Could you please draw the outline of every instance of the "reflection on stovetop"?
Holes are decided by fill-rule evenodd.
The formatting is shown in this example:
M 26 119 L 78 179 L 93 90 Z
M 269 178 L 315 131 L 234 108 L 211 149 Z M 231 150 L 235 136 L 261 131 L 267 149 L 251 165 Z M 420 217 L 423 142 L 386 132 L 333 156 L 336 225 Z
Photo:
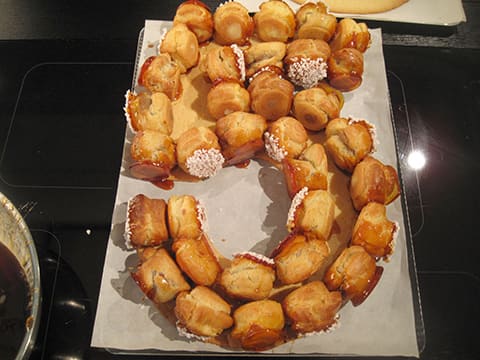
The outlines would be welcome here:
M 480 245 L 477 240 L 476 217 L 480 209 L 480 191 L 478 185 L 479 163 L 477 155 L 480 151 L 480 125 L 477 120 L 480 109 L 479 65 L 480 50 L 454 49 L 411 48 L 385 47 L 387 69 L 395 69 L 395 75 L 402 79 L 402 89 L 407 100 L 405 111 L 395 111 L 396 119 L 403 113 L 408 119 L 412 148 L 423 155 L 425 162 L 423 167 L 417 170 L 402 166 L 402 178 L 407 183 L 414 179 L 418 181 L 418 204 L 409 203 L 409 217 L 411 222 L 426 333 L 426 348 L 421 357 L 427 359 L 479 359 L 480 352 L 474 340 L 480 315 L 480 269 L 478 259 Z
M 117 170 L 117 163 L 110 160 L 115 158 L 121 145 L 121 126 L 115 128 L 111 126 L 112 121 L 122 122 L 123 118 L 111 119 L 118 105 L 119 92 L 106 89 L 121 89 L 123 78 L 116 75 L 123 72 L 128 73 L 130 64 L 100 63 L 39 63 L 28 70 L 23 78 L 11 122 L 10 129 L 2 155 L 0 166 L 0 173 L 4 182 L 11 186 L 18 187 L 92 188 L 107 188 L 112 186 L 111 174 Z

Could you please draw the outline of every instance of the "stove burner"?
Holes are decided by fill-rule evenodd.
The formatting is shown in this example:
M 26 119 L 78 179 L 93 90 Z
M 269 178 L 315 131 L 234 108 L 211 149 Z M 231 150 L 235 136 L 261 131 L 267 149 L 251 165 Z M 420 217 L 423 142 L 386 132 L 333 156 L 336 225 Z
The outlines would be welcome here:
M 118 150 L 122 148 L 124 126 L 112 126 L 112 122 L 124 122 L 122 109 L 125 81 L 117 74 L 131 72 L 131 64 L 93 63 L 40 63 L 30 69 L 23 78 L 10 126 L 9 134 L 0 161 L 0 175 L 7 185 L 19 187 L 88 188 L 107 189 L 115 184 L 112 174 L 118 172 L 119 164 L 111 160 L 119 157 Z

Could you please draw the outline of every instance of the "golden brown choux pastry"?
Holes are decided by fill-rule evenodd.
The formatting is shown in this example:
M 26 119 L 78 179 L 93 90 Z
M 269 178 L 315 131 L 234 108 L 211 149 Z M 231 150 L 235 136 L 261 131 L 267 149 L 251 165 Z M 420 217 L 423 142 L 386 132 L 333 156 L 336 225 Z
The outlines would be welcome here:
M 374 126 L 364 120 L 355 120 L 343 118 L 336 118 L 328 123 L 326 130 L 327 139 L 325 143 L 325 148 L 332 157 L 337 166 L 346 171 L 352 172 L 356 165 L 374 150 Z
M 209 8 L 202 2 L 198 0 L 188 0 L 180 4 L 177 9 L 173 20 L 173 24 L 184 23 L 196 36 L 199 43 L 203 43 L 211 38 L 213 34 L 213 16 Z
M 331 54 L 330 48 L 327 42 L 319 39 L 296 39 L 287 46 L 287 52 L 284 61 L 288 78 L 295 84 L 304 88 L 310 88 L 316 85 L 322 80 L 327 77 L 327 62 Z
M 324 282 L 330 291 L 338 290 L 342 292 L 346 301 L 351 300 L 354 306 L 360 305 L 366 299 L 378 282 L 383 271 L 383 267 L 377 267 L 374 258 L 368 254 L 363 247 L 354 245 L 344 249 L 339 256 L 328 269 L 324 277 Z
M 293 116 L 302 123 L 307 130 L 317 131 L 324 129 L 329 121 L 338 117 L 341 109 L 341 103 L 338 98 L 333 92 L 329 94 L 321 88 L 315 87 L 316 88 L 305 89 L 298 92 L 294 97 L 292 110 Z
M 219 81 L 214 84 L 207 94 L 207 109 L 214 119 L 219 119 L 229 114 L 237 111 L 248 112 L 250 111 L 250 94 L 241 84 L 236 81 Z
M 213 84 L 220 81 L 236 81 L 242 84 L 245 79 L 245 64 L 242 50 L 236 45 L 231 46 L 213 47 L 208 52 L 205 58 L 203 65 L 208 77 Z
M 213 15 L 214 23 L 214 38 L 217 43 L 223 45 L 232 45 L 230 44 L 244 45 L 252 35 L 254 30 L 254 22 L 247 9 L 241 4 L 235 1 L 229 1 L 218 6 Z
M 184 23 L 177 23 L 172 28 L 167 31 L 160 45 L 160 53 L 168 53 L 178 65 L 181 73 L 185 73 L 189 69 L 198 64 L 199 56 L 200 55 L 198 41 L 196 36 Z
M 134 131 L 151 130 L 161 132 L 167 135 L 170 135 L 173 127 L 173 114 L 171 101 L 166 94 L 160 92 L 156 93 L 142 92 L 138 94 L 128 91 L 126 95 L 126 104 L 125 109 L 129 123 Z
M 295 16 L 297 24 L 297 37 L 301 38 L 320 39 L 328 42 L 331 39 L 335 32 L 337 24 L 337 20 L 334 15 L 327 13 L 327 7 L 320 1 L 316 3 L 309 2 L 302 5 L 297 11 Z
M 234 112 L 219 119 L 216 124 L 216 133 L 219 139 L 222 148 L 222 152 L 226 160 L 226 165 L 232 165 L 241 163 L 249 159 L 253 158 L 255 154 L 264 148 L 263 135 L 267 127 L 266 119 L 262 115 L 244 112 Z
M 364 68 L 363 54 L 354 48 L 343 48 L 332 53 L 331 57 L 328 60 L 328 69 L 327 71 L 329 84 L 333 87 L 341 91 L 346 92 L 351 91 L 357 88 L 361 85 Z
M 291 8 L 283 1 L 279 0 L 272 0 L 268 1 L 265 1 L 259 5 L 259 11 L 255 13 L 254 17 L 255 27 L 255 31 L 259 39 L 264 42 L 271 41 L 276 41 L 285 42 L 294 36 L 296 24 L 295 19 L 295 15 Z
M 271 42 L 261 42 L 252 44 L 244 50 L 245 62 L 247 68 L 246 73 L 247 77 L 250 78 L 258 71 L 269 66 L 274 66 L 283 69 L 283 59 L 286 53 L 286 44 L 278 41 L 273 41 Z
M 180 238 L 186 238 L 197 239 L 205 232 L 206 222 L 206 214 L 204 208 L 194 196 L 190 195 L 172 195 L 168 200 L 167 216 L 169 232 L 174 241 Z
M 213 131 L 206 127 L 194 127 L 181 134 L 177 140 L 177 158 L 178 164 L 182 170 L 189 174 L 199 178 L 206 178 L 214 176 L 223 166 L 225 160 L 221 152 L 221 148 L 216 135 Z
M 235 255 L 230 265 L 222 271 L 219 282 L 229 296 L 235 298 L 253 300 L 258 300 L 267 298 L 272 290 L 275 277 L 274 260 L 258 254 L 248 252 Z
M 390 203 L 398 197 L 400 193 L 400 186 L 397 171 L 392 166 L 384 164 L 371 156 L 366 156 L 355 168 L 352 175 L 350 183 L 350 193 L 354 207 L 359 211 L 369 202 L 375 201 L 386 205 Z
M 268 67 L 267 69 L 261 70 L 255 74 L 248 87 L 248 90 L 250 94 L 252 111 L 263 116 L 269 121 L 276 120 L 283 116 L 287 116 L 291 109 L 293 98 L 294 86 L 280 75 L 281 70 L 275 67 Z
M 134 272 L 131 273 L 132 277 L 146 296 L 156 304 L 164 303 L 170 301 L 181 291 L 189 290 L 190 286 L 183 277 L 180 270 L 165 248 L 160 248 L 151 252 L 146 260 L 140 264 Z
M 328 158 L 322 145 L 318 143 L 315 143 L 306 148 L 299 158 L 295 159 L 287 157 L 282 161 L 282 168 L 285 178 L 288 193 L 291 199 L 303 188 L 305 187 L 311 190 L 327 190 L 328 186 Z
M 127 206 L 127 214 L 125 226 L 125 234 L 128 242 L 134 247 L 153 246 L 159 245 L 168 240 L 169 236 L 166 220 L 166 202 L 162 199 L 152 199 L 142 194 L 138 194 L 129 200 Z
M 375 202 L 370 202 L 363 207 L 357 219 L 353 229 L 352 244 L 361 246 L 371 255 L 377 258 L 381 257 L 386 258 L 393 252 L 394 240 L 398 229 L 398 225 L 387 218 L 385 205 Z
M 149 259 L 151 257 L 155 255 L 156 251 L 160 248 L 162 248 L 159 246 L 149 246 L 145 247 L 138 247 L 135 249 L 140 263 L 142 263 Z
M 335 204 L 333 196 L 328 192 L 324 190 L 309 190 L 305 191 L 304 188 L 293 198 L 288 215 L 287 224 L 287 230 L 300 232 L 308 237 L 313 237 L 325 241 L 329 239 L 334 220 L 335 212 Z
M 219 263 L 205 235 L 203 235 L 198 238 L 190 238 L 184 237 L 178 238 L 173 242 L 172 249 L 175 254 L 175 258 L 178 265 L 181 269 L 195 284 L 200 285 L 209 286 L 213 284 L 221 270 Z
M 319 281 L 313 281 L 304 285 L 288 294 L 282 303 L 285 314 L 292 322 L 291 328 L 298 333 L 309 333 L 327 330 L 337 322 L 337 314 L 342 304 L 342 296 L 340 292 L 336 291 L 329 291 L 323 282 Z
M 152 92 L 164 92 L 172 101 L 179 98 L 182 92 L 182 86 L 180 78 L 181 70 L 179 66 L 171 57 L 168 53 L 164 53 L 157 56 L 148 57 L 142 66 L 138 80 L 139 85 L 143 86 Z
M 264 350 L 275 345 L 277 342 L 281 342 L 284 336 L 283 331 L 285 324 L 285 320 L 281 304 L 272 300 L 260 300 L 247 303 L 239 307 L 235 310 L 233 315 L 234 319 L 234 327 L 231 333 L 232 338 L 240 343 L 241 347 L 247 350 L 252 350 L 257 351 Z
M 354 48 L 361 52 L 365 52 L 370 44 L 370 34 L 367 27 L 366 23 L 358 23 L 354 20 L 350 18 L 343 18 L 337 25 L 336 30 L 333 38 L 330 43 L 332 51 L 336 51 L 345 48 Z
M 277 277 L 283 284 L 292 284 L 304 281 L 317 272 L 323 264 L 330 252 L 328 242 L 314 238 L 308 240 L 306 236 L 296 233 L 290 233 L 278 246 L 271 255 L 274 259 Z
M 198 286 L 189 292 L 185 291 L 181 292 L 177 297 L 174 311 L 179 323 L 176 325 L 181 328 L 185 328 L 189 332 L 202 337 L 214 337 L 219 335 L 225 330 L 233 325 L 233 319 L 230 315 L 231 310 L 231 306 L 215 292 L 207 287 L 203 286 Z
M 267 131 L 265 134 L 265 148 L 268 156 L 274 160 L 279 162 L 283 160 L 285 157 L 296 158 L 303 152 L 307 145 L 308 135 L 302 124 L 294 118 L 289 116 L 284 116 L 269 124 Z
M 157 131 L 147 130 L 136 132 L 131 143 L 130 152 L 133 162 L 130 166 L 130 172 L 133 177 L 141 179 L 153 181 L 167 178 L 170 174 L 171 169 L 176 165 L 175 152 L 175 146 L 173 141 L 169 136 Z

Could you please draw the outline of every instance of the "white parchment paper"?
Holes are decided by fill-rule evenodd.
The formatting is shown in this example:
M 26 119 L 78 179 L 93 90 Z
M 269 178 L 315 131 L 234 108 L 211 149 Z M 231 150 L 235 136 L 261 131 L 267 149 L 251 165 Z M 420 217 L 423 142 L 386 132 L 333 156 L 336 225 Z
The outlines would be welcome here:
M 127 200 L 139 193 L 167 200 L 172 194 L 192 194 L 204 204 L 207 210 L 210 237 L 219 251 L 228 258 L 232 253 L 249 250 L 268 254 L 286 234 L 285 225 L 290 202 L 286 192 L 283 176 L 279 171 L 265 163 L 254 161 L 245 169 L 233 167 L 223 169 L 216 177 L 197 183 L 176 183 L 172 190 L 164 191 L 147 182 L 131 178 L 128 173 L 129 130 L 127 130 L 123 162 L 119 178 L 110 236 L 106 256 L 91 346 L 114 349 L 121 352 L 165 352 L 180 351 L 203 352 L 230 352 L 230 350 L 181 337 L 174 326 L 162 316 L 140 290 L 130 276 L 130 272 L 139 262 L 134 251 L 127 249 L 123 235 L 125 223 Z M 339 326 L 332 332 L 313 335 L 290 342 L 268 351 L 274 354 L 333 354 L 418 356 L 411 287 L 408 268 L 405 229 L 401 204 L 399 199 L 388 206 L 388 216 L 399 223 L 400 229 L 393 256 L 388 263 L 380 264 L 385 268 L 382 278 L 372 293 L 362 305 L 354 307 L 349 304 L 341 309 Z M 371 30 L 372 43 L 365 55 L 364 81 L 360 88 L 345 95 L 345 104 L 341 115 L 366 119 L 376 126 L 379 142 L 374 156 L 385 163 L 396 166 L 397 162 L 389 105 L 389 96 L 381 40 L 381 30 Z M 143 45 L 138 64 L 142 64 L 145 58 L 155 53 L 162 28 L 171 24 L 158 21 L 146 21 Z M 119 98 L 119 106 L 123 105 Z

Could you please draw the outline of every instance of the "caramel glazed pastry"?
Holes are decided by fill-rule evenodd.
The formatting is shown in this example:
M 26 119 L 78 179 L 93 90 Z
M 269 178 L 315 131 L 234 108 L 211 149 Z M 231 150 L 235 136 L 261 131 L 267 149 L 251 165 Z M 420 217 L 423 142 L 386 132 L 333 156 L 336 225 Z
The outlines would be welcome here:
M 170 197 L 167 203 L 161 199 L 151 199 L 139 193 L 128 202 L 126 232 L 132 246 L 136 247 L 140 262 L 132 274 L 134 280 L 149 299 L 161 309 L 173 309 L 179 334 L 186 337 L 214 343 L 229 328 L 230 345 L 249 350 L 261 351 L 286 341 L 286 325 L 290 326 L 297 336 L 307 333 L 327 330 L 335 324 L 342 299 L 341 290 L 329 290 L 321 281 L 307 282 L 324 262 L 329 253 L 329 247 L 324 239 L 328 238 L 333 219 L 330 213 L 315 217 L 304 216 L 318 211 L 322 208 L 331 208 L 331 196 L 325 191 L 309 191 L 312 200 L 306 198 L 308 190 L 304 189 L 302 198 L 291 202 L 296 211 L 292 233 L 278 246 L 271 258 L 252 252 L 235 254 L 230 264 L 222 268 L 217 258 L 217 253 L 208 240 L 205 209 L 192 195 L 175 195 Z M 307 281 L 303 286 L 296 286 L 282 299 L 276 300 L 272 297 L 275 281 L 288 285 Z M 333 288 L 337 285 L 329 284 Z
M 139 264 L 130 274 L 141 290 L 159 309 L 174 315 L 179 335 L 228 347 L 257 351 L 268 349 L 305 334 L 330 330 L 336 323 L 341 306 L 349 300 L 356 306 L 362 303 L 376 286 L 384 269 L 376 263 L 381 259 L 387 260 L 393 251 L 398 224 L 388 219 L 386 206 L 400 195 L 397 171 L 374 158 L 374 127 L 366 121 L 340 118 L 344 98 L 339 91 L 350 91 L 361 85 L 363 70 L 363 53 L 368 47 L 370 36 L 365 26 L 347 18 L 337 23 L 321 3 L 304 5 L 295 13 L 281 0 L 265 1 L 253 18 L 239 2 L 230 1 L 220 5 L 213 14 L 201 1 L 191 0 L 183 3 L 177 9 L 173 27 L 165 35 L 159 48 L 160 54 L 146 60 L 140 72 L 139 83 L 145 91 L 138 94 L 127 92 L 125 112 L 134 135 L 130 150 L 133 163 L 130 169 L 133 176 L 145 180 L 167 179 L 176 165 L 186 173 L 201 179 L 213 176 L 224 166 L 246 162 L 262 150 L 282 169 L 291 201 L 286 226 L 288 234 L 268 257 L 250 251 L 234 254 L 233 259 L 225 262 L 208 238 L 205 209 L 195 197 L 188 195 L 172 195 L 167 201 L 138 194 L 128 202 L 125 226 L 125 237 L 129 247 L 137 251 Z M 215 123 L 215 128 L 197 127 L 186 130 L 174 142 L 170 136 L 173 124 L 172 104 L 181 94 L 180 75 L 198 65 L 211 83 L 206 106 Z M 328 153 L 337 167 L 351 175 L 349 190 L 353 206 L 359 213 L 348 245 L 333 261 L 329 242 L 335 223 L 335 198 L 328 188 Z M 214 38 L 216 43 L 199 65 L 199 44 Z M 308 132 L 325 130 L 325 145 L 311 142 Z M 255 35 L 257 42 L 249 42 Z

